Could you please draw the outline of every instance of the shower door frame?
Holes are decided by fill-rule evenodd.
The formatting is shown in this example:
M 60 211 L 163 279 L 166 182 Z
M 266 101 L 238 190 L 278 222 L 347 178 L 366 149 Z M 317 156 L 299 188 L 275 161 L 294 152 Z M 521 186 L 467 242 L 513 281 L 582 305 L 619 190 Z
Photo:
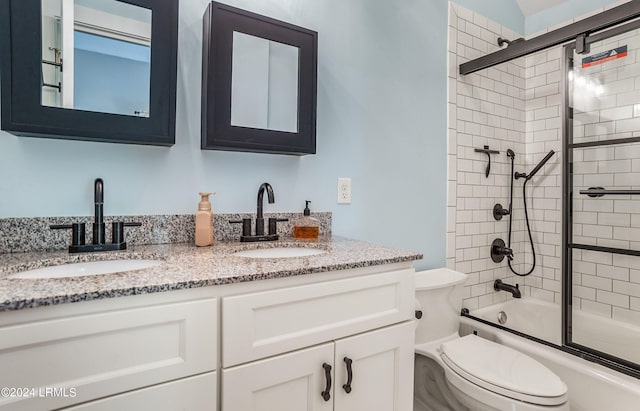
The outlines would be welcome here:
M 640 137 L 631 137 L 580 143 L 573 143 L 573 108 L 571 104 L 571 99 L 568 76 L 569 70 L 573 68 L 573 57 L 577 46 L 582 47 L 587 50 L 590 44 L 596 42 L 640 28 L 640 19 L 576 40 L 563 46 L 564 51 L 561 70 L 561 86 L 563 94 L 563 114 L 562 120 L 563 140 L 563 177 L 562 181 L 563 189 L 563 228 L 562 241 L 563 291 L 562 318 L 562 343 L 564 350 L 590 361 L 595 362 L 628 375 L 640 378 L 640 364 L 632 362 L 572 341 L 572 317 L 573 307 L 572 292 L 573 284 L 572 265 L 573 257 L 572 250 L 577 249 L 627 255 L 640 256 L 640 251 L 588 245 L 573 243 L 573 149 L 633 143 L 640 143 Z

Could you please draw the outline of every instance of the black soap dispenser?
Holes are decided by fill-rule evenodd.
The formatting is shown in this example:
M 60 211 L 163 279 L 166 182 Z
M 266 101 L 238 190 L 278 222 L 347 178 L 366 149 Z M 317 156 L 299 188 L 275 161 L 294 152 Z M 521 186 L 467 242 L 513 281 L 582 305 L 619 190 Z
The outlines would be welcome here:
M 295 238 L 300 239 L 317 239 L 319 234 L 319 229 L 320 225 L 319 220 L 310 216 L 309 204 L 311 201 L 307 200 L 303 213 L 303 217 L 296 219 L 293 223 L 293 234 Z

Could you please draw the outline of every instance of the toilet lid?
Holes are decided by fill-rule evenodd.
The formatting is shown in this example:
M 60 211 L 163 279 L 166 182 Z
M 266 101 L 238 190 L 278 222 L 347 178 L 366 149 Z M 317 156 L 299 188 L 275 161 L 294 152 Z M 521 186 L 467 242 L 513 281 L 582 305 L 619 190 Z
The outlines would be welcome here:
M 500 394 L 533 402 L 530 397 L 540 397 L 548 399 L 555 397 L 564 397 L 567 392 L 567 386 L 551 371 L 539 362 L 528 356 L 510 348 L 473 335 L 468 335 L 441 344 L 441 352 L 443 360 L 457 372 L 467 379 L 487 389 Z

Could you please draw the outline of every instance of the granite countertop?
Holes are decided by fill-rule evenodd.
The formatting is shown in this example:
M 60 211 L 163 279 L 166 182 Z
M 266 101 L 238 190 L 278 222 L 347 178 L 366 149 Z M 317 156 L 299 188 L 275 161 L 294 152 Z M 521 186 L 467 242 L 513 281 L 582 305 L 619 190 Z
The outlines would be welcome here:
M 357 268 L 417 260 L 422 258 L 421 254 L 381 246 L 334 236 L 310 241 L 287 239 L 265 243 L 216 242 L 212 247 L 196 247 L 191 244 L 177 244 L 132 246 L 126 251 L 74 254 L 63 251 L 0 254 L 0 311 L 4 311 L 90 300 L 191 288 L 204 287 Z M 147 269 L 103 275 L 52 279 L 12 279 L 6 277 L 13 273 L 60 264 L 114 259 L 158 259 L 163 261 L 160 265 Z M 249 249 L 279 247 L 301 247 L 327 249 L 327 253 L 307 257 L 272 259 L 258 259 L 234 256 L 234 252 Z

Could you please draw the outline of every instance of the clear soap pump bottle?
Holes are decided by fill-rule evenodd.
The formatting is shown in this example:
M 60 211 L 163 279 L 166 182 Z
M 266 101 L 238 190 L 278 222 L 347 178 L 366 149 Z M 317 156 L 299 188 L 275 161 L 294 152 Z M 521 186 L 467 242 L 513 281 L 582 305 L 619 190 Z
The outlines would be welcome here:
M 209 200 L 209 196 L 216 193 L 206 192 L 200 192 L 201 200 L 198 205 L 198 210 L 196 214 L 195 221 L 196 230 L 195 235 L 195 242 L 196 246 L 209 246 L 213 244 L 213 239 L 214 235 L 213 228 L 213 215 L 211 209 L 211 204 Z
M 310 212 L 309 205 L 310 201 L 307 200 L 303 213 L 303 217 L 298 219 L 293 222 L 294 229 L 293 233 L 295 238 L 302 239 L 317 239 L 319 234 L 319 227 L 320 225 L 319 220 L 310 216 Z

